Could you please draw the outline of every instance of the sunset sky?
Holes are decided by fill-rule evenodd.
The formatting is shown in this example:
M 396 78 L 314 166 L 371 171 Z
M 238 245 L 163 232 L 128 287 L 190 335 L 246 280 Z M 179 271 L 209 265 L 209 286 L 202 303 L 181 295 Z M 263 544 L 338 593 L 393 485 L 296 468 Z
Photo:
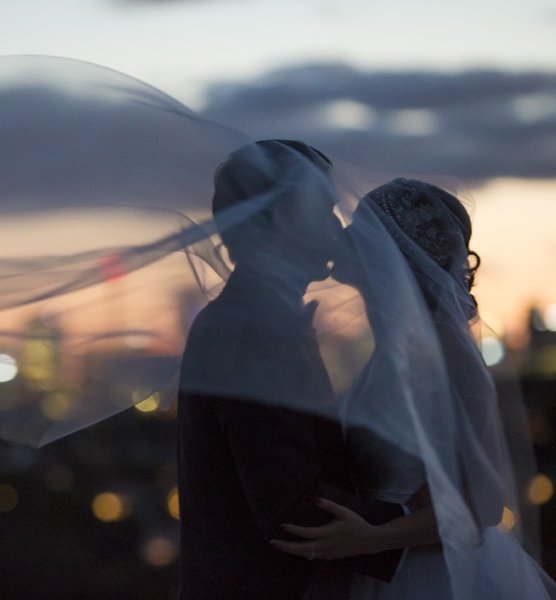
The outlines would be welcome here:
M 486 318 L 500 330 L 516 328 L 530 303 L 556 303 L 556 61 L 556 6 L 550 0 L 470 0 L 463 2 L 380 0 L 96 0 L 21 0 L 3 5 L 0 27 L 0 54 L 47 54 L 83 59 L 119 70 L 156 85 L 210 118 L 231 124 L 255 136 L 289 135 L 293 132 L 343 159 L 382 175 L 408 174 L 454 176 L 476 202 L 474 246 L 485 258 L 477 292 Z

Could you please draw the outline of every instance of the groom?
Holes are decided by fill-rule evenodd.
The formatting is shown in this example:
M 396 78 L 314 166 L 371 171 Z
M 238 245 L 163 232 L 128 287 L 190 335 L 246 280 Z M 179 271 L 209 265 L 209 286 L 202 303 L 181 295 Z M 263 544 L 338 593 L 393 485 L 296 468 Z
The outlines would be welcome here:
M 361 502 L 350 480 L 340 428 L 334 420 L 333 392 L 311 326 L 314 305 L 304 306 L 302 298 L 309 283 L 327 278 L 331 244 L 342 227 L 333 214 L 333 204 L 327 184 L 328 158 L 301 142 L 269 140 L 246 146 L 232 154 L 216 173 L 213 211 L 222 231 L 222 238 L 235 267 L 221 294 L 200 313 L 190 331 L 181 371 L 178 423 L 178 477 L 180 490 L 182 599 L 192 600 L 296 600 L 311 597 L 308 591 L 317 576 L 326 579 L 326 597 L 321 591 L 317 597 L 348 598 L 351 575 L 355 570 L 387 581 L 393 576 L 402 551 L 395 551 L 322 563 L 282 553 L 268 543 L 274 537 L 286 537 L 279 524 L 321 525 L 330 521 L 330 515 L 316 506 L 315 499 L 321 496 L 350 507 L 376 525 L 402 515 L 400 506 L 374 501 Z M 262 206 L 240 223 L 227 229 L 225 220 L 240 204 L 248 208 L 249 203 L 260 202 Z M 332 418 L 317 417 L 302 409 L 315 407 Z

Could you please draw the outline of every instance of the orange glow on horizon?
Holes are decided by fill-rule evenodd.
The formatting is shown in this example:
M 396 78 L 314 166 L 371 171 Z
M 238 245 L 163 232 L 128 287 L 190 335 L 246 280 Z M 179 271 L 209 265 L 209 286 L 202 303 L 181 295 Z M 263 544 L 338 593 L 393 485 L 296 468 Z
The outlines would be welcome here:
M 556 301 L 556 180 L 495 179 L 490 181 L 483 187 L 471 191 L 476 202 L 471 247 L 480 254 L 482 261 L 475 292 L 483 319 L 499 333 L 505 333 L 518 340 L 524 337 L 528 309 L 534 305 L 549 305 Z
M 481 256 L 482 260 L 475 290 L 483 320 L 497 332 L 519 341 L 525 332 L 527 311 L 531 305 L 547 306 L 556 303 L 556 234 L 556 180 L 506 179 L 489 180 L 484 186 L 467 190 L 475 201 L 472 246 Z M 192 306 L 200 306 L 206 299 L 197 289 L 183 253 L 175 253 L 140 270 L 131 272 L 115 286 L 105 283 L 46 301 L 0 312 L 0 331 L 20 331 L 49 307 L 58 312 L 54 319 L 58 320 L 71 347 L 65 347 L 68 354 L 105 351 L 125 343 L 131 350 L 139 348 L 148 354 L 173 355 L 181 353 L 183 346 L 184 319 L 188 310 L 179 313 L 187 301 Z M 7 336 L 3 340 L 5 352 L 19 345 L 18 339 Z M 102 338 L 102 331 L 123 331 L 121 338 Z M 83 342 L 88 336 L 99 336 L 92 347 Z

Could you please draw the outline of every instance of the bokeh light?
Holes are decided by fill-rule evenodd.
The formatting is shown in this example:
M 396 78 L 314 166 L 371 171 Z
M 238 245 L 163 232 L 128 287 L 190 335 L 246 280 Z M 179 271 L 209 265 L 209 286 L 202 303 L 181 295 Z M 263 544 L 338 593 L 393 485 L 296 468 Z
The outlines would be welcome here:
M 170 538 L 159 536 L 149 539 L 144 543 L 141 554 L 145 562 L 154 567 L 164 567 L 169 565 L 177 559 L 177 546 Z
M 490 337 L 484 337 L 481 342 L 481 351 L 484 359 L 487 366 L 493 366 L 501 362 L 505 355 L 504 345 L 503 345 L 502 341 L 497 338 L 488 336 Z
M 72 402 L 70 397 L 66 394 L 59 391 L 58 391 L 47 394 L 42 400 L 41 405 L 41 410 L 44 416 L 51 420 L 56 421 L 64 419 L 70 410 Z
M 137 350 L 141 350 L 147 347 L 151 340 L 151 335 L 147 332 L 141 330 L 141 326 L 139 325 L 124 337 L 124 343 L 130 348 Z
M 0 383 L 8 382 L 14 379 L 18 373 L 18 369 L 16 361 L 13 357 L 8 354 L 0 354 Z
M 538 349 L 534 363 L 535 370 L 539 375 L 551 377 L 556 373 L 556 344 L 552 344 Z
M 128 498 L 122 494 L 110 492 L 104 492 L 95 496 L 91 505 L 93 513 L 96 518 L 104 522 L 115 522 L 123 520 L 127 518 L 131 511 L 131 504 Z
M 504 507 L 501 521 L 497 526 L 500 531 L 506 532 L 510 532 L 515 526 L 516 522 L 516 518 L 514 513 L 509 507 Z
M 556 332 L 556 302 L 547 306 L 544 311 L 543 316 L 545 327 L 550 331 Z
M 174 519 L 179 520 L 180 516 L 179 507 L 179 499 L 177 487 L 174 487 L 169 493 L 167 497 L 167 508 L 168 512 Z
M 0 487 L 0 512 L 9 512 L 13 511 L 16 507 L 18 503 L 19 498 L 17 492 L 13 486 L 8 484 L 2 484 Z
M 141 392 L 135 391 L 132 396 L 135 403 L 136 401 L 135 408 L 136 410 L 143 413 L 149 413 L 155 411 L 159 407 L 160 403 L 160 395 L 157 393 L 155 393 L 143 400 L 137 401 L 138 399 L 142 397 Z
M 544 474 L 540 473 L 531 480 L 528 490 L 528 498 L 531 503 L 537 505 L 545 504 L 550 501 L 554 494 L 554 485 L 550 478 Z
M 49 340 L 38 337 L 27 340 L 24 345 L 23 360 L 21 367 L 21 371 L 26 380 L 26 384 L 32 389 L 46 392 L 54 390 L 59 386 L 59 375 L 57 361 L 55 342 L 53 340 Z

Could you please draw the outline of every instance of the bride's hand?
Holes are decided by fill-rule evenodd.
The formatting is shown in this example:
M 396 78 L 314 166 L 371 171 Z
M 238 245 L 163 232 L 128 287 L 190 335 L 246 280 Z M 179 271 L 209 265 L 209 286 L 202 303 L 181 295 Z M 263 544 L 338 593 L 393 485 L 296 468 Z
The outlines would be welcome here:
M 314 527 L 304 527 L 291 524 L 283 524 L 282 528 L 286 531 L 304 539 L 300 541 L 287 541 L 273 538 L 270 543 L 273 547 L 288 553 L 310 559 L 321 559 L 328 560 L 364 554 L 370 554 L 379 552 L 385 549 L 383 532 L 381 526 L 374 526 L 365 521 L 361 516 L 347 508 L 325 499 L 319 499 L 317 503 L 319 507 L 333 515 L 333 520 L 325 525 Z

